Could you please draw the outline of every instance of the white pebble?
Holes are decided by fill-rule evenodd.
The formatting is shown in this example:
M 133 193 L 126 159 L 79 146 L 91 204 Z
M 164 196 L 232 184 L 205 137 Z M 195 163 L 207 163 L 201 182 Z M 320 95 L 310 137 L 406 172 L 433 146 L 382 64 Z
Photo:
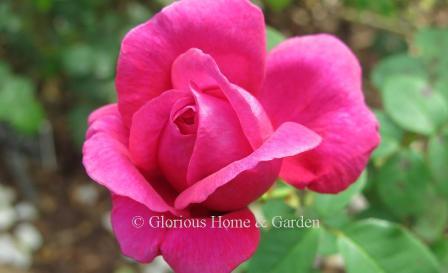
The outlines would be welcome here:
M 81 204 L 90 206 L 95 205 L 98 199 L 99 193 L 96 185 L 90 184 L 87 184 L 77 187 L 74 193 L 74 198 L 75 198 L 77 202 L 81 203 Z
M 10 206 L 15 199 L 16 197 L 16 195 L 13 189 L 5 186 L 0 185 L 0 208 L 7 206 Z
M 22 202 L 16 205 L 17 218 L 22 221 L 31 221 L 36 219 L 38 215 L 37 209 L 31 204 L 27 202 Z
M 326 260 L 327 263 L 330 267 L 335 268 L 341 269 L 344 268 L 345 265 L 343 257 L 339 254 L 335 254 L 335 255 L 328 256 Z
M 111 213 L 109 212 L 107 212 L 103 214 L 102 219 L 102 224 L 105 229 L 110 232 L 114 231 L 112 230 L 111 217 Z
M 143 267 L 143 273 L 152 273 L 156 272 L 161 273 L 167 273 L 172 272 L 169 266 L 163 258 L 162 256 L 159 256 L 155 258 L 151 264 L 145 266 L 141 266 Z
M 21 268 L 28 268 L 31 264 L 32 261 L 31 254 L 19 248 L 19 246 L 14 242 L 13 238 L 9 235 L 0 235 L 0 264 L 10 265 Z
M 15 235 L 20 246 L 27 250 L 31 252 L 36 250 L 40 248 L 42 246 L 43 240 L 41 233 L 32 225 L 27 223 L 23 223 L 18 226 L 15 230 Z
M 14 208 L 10 207 L 0 207 L 0 231 L 9 229 L 10 228 L 15 224 L 17 220 L 17 216 L 15 211 Z
M 369 206 L 368 200 L 361 194 L 358 194 L 354 196 L 350 202 L 349 207 L 349 211 L 353 213 L 358 213 L 368 208 Z

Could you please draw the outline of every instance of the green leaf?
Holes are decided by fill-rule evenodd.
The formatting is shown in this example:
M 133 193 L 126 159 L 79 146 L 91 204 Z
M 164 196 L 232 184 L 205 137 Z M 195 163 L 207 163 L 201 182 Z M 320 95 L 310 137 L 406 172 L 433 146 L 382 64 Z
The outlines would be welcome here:
M 380 111 L 375 111 L 375 114 L 380 124 L 381 143 L 378 148 L 373 152 L 372 157 L 375 161 L 383 161 L 389 157 L 397 152 L 400 148 L 400 144 L 403 137 L 403 132 L 384 112 Z
M 427 196 L 429 192 L 430 175 L 423 158 L 422 155 L 412 150 L 403 150 L 387 162 L 378 172 L 374 177 L 375 180 L 373 184 L 376 185 L 379 195 L 384 204 L 398 217 L 403 218 L 412 215 L 420 214 L 424 210 L 426 202 L 425 196 Z
M 31 82 L 21 77 L 12 76 L 7 78 L 5 84 L 4 82 L 0 89 L 0 120 L 8 122 L 20 132 L 28 134 L 33 134 L 37 132 L 44 116 L 44 113 L 42 108 L 38 101 L 34 97 L 34 88 Z
M 432 242 L 436 240 L 441 237 L 444 231 L 445 227 L 448 222 L 448 205 L 446 201 L 435 196 L 427 200 L 427 206 L 424 212 L 417 220 L 416 224 L 413 229 L 415 232 L 417 234 L 426 241 Z
M 446 53 L 446 48 L 448 48 L 448 29 L 440 28 L 427 28 L 422 30 L 421 30 L 415 35 L 414 39 L 414 43 L 417 50 L 419 54 L 422 58 L 428 65 L 430 72 L 435 76 L 441 77 L 448 76 L 448 57 Z
M 0 90 L 4 84 L 10 76 L 10 73 L 8 65 L 6 63 L 0 62 Z
M 426 247 L 421 242 L 405 229 L 395 224 L 385 221 L 369 219 L 356 223 L 344 231 L 339 235 L 338 244 L 339 249 L 344 258 L 348 273 L 432 273 L 440 273 L 440 266 L 436 259 Z
M 448 240 L 444 239 L 442 239 L 433 246 L 432 249 L 435 254 L 440 262 L 442 266 L 442 268 L 448 268 Z M 442 273 L 447 273 L 445 272 L 444 272 Z
M 267 49 L 268 51 L 272 49 L 286 39 L 286 38 L 282 33 L 275 29 L 269 26 L 266 27 L 267 43 Z
M 293 218 L 294 216 L 294 212 L 295 210 L 291 207 L 287 205 L 283 199 L 273 199 L 266 201 L 267 202 L 262 205 L 262 210 L 265 217 L 267 221 L 271 221 L 273 217 L 277 216 L 281 216 L 285 218 Z
M 387 82 L 383 90 L 383 97 L 385 110 L 397 124 L 403 128 L 413 132 L 428 135 L 433 134 L 442 124 L 448 120 L 448 107 L 442 95 L 428 85 L 424 79 L 415 77 L 405 76 L 399 76 Z
M 448 48 L 448 30 L 443 28 L 427 28 L 421 30 L 417 32 L 414 38 L 414 42 L 415 46 L 418 51 L 419 55 L 423 58 L 430 61 L 435 60 L 441 57 L 445 57 L 446 53 L 446 48 Z
M 448 29 L 439 28 L 441 29 L 433 28 L 427 28 L 421 30 L 417 32 L 414 38 L 414 43 L 421 56 L 427 59 L 435 59 L 442 56 L 446 55 L 446 48 L 448 48 Z
M 4 1 L 0 1 L 0 33 L 2 33 L 2 37 L 3 39 L 3 35 L 9 32 L 10 33 L 16 34 L 17 33 L 22 29 L 23 25 L 23 21 L 21 17 L 14 11 L 12 7 L 13 6 L 12 4 L 8 2 L 3 0 Z
M 326 229 L 322 227 L 321 232 L 321 233 L 318 250 L 319 255 L 326 256 L 333 255 L 337 253 L 338 252 L 337 241 L 337 237 Z
M 314 208 L 321 216 L 325 216 L 332 215 L 345 208 L 356 194 L 360 193 L 365 186 L 367 178 L 367 174 L 364 172 L 357 181 L 344 191 L 338 194 L 333 195 L 329 194 L 322 194 L 314 193 Z
M 96 60 L 96 56 L 92 48 L 87 45 L 83 44 L 79 44 L 73 46 L 69 48 L 65 51 L 62 59 L 64 68 L 67 73 L 72 76 L 77 77 L 81 77 L 90 75 L 93 71 L 95 66 L 97 65 L 95 61 Z
M 440 134 L 434 136 L 429 140 L 428 147 L 428 164 L 436 183 L 436 186 L 439 192 L 444 195 L 448 198 L 448 173 L 447 169 L 448 165 L 448 130 L 446 130 Z
M 266 0 L 268 6 L 272 8 L 272 9 L 276 11 L 280 11 L 291 5 L 292 1 L 293 0 Z
M 53 4 L 53 0 L 34 0 L 34 3 L 38 11 L 45 13 L 49 11 L 52 8 Z
M 385 205 L 378 195 L 371 191 L 366 193 L 369 203 L 367 208 L 359 213 L 356 217 L 358 220 L 363 219 L 376 218 L 388 221 L 396 221 L 397 217 L 394 213 L 390 211 L 389 207 Z M 375 187 L 377 183 L 375 179 L 375 172 L 371 171 L 371 180 L 370 187 Z
M 250 262 L 248 272 L 251 273 L 299 273 L 308 272 L 312 269 L 317 251 L 320 229 L 271 229 L 271 230 L 263 232 L 259 248 Z
M 94 60 L 93 69 L 95 76 L 99 79 L 105 79 L 112 78 L 115 70 L 115 55 L 108 51 L 104 49 L 95 52 L 94 56 Z
M 379 61 L 383 60 L 387 57 L 396 54 L 400 54 L 404 55 L 403 52 L 406 52 L 408 47 L 404 36 L 399 36 L 393 33 L 386 31 L 379 31 L 375 33 L 374 39 L 370 47 L 372 49 L 380 56 L 382 56 Z
M 377 110 L 376 109 L 375 114 L 380 123 L 380 128 L 381 136 L 387 136 L 391 138 L 397 139 L 400 142 L 403 137 L 404 133 L 403 130 L 398 127 L 383 111 Z
M 383 15 L 391 15 L 395 13 L 397 8 L 397 4 L 395 1 L 385 0 L 368 1 L 366 0 L 343 0 L 343 2 L 347 5 L 353 6 L 362 11 L 363 10 L 370 10 L 379 13 Z
M 381 268 L 369 255 L 370 254 L 365 253 L 364 249 L 360 246 L 346 237 L 340 236 L 337 242 L 338 248 L 345 261 L 346 267 L 348 273 L 357 273 L 361 271 L 361 269 L 363 273 L 386 273 L 386 271 Z
M 405 54 L 398 54 L 386 58 L 381 60 L 375 67 L 373 71 L 371 76 L 373 84 L 379 89 L 383 90 L 385 85 L 390 79 L 394 79 L 398 76 L 404 76 L 404 75 L 427 79 L 427 73 L 425 69 L 424 63 L 417 59 L 409 56 Z
M 247 262 L 244 262 L 237 267 L 237 268 L 232 271 L 232 273 L 247 273 L 247 269 L 249 264 L 249 261 L 245 261 Z
M 143 22 L 147 20 L 152 16 L 152 12 L 146 7 L 148 6 L 137 2 L 130 2 L 127 6 L 127 13 L 129 17 L 133 23 L 138 24 Z
M 438 91 L 445 99 L 445 101 L 448 105 L 448 78 L 444 77 L 435 82 L 434 89 Z

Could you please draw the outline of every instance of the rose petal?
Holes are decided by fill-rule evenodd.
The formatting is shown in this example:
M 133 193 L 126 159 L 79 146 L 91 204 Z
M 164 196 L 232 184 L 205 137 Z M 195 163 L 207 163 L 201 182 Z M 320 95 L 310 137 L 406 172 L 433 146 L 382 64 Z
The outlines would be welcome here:
M 234 149 L 248 145 L 241 142 L 244 137 L 233 133 L 231 138 L 228 133 L 243 131 L 252 148 L 257 149 L 273 132 L 271 124 L 261 105 L 252 95 L 235 85 L 231 84 L 221 72 L 211 56 L 204 53 L 199 49 L 191 49 L 177 58 L 172 69 L 172 80 L 175 87 L 183 90 L 192 89 L 198 100 L 212 96 L 223 99 L 232 108 L 234 113 L 227 112 L 227 115 L 221 114 L 206 109 L 202 112 L 209 114 L 210 118 L 206 119 L 207 123 L 202 128 L 207 133 L 213 132 L 214 137 L 205 136 L 202 141 L 198 138 L 194 154 L 190 163 L 188 181 L 192 184 L 233 161 L 241 159 L 250 153 L 250 147 Z M 204 204 L 209 209 L 220 211 L 229 211 L 243 208 L 260 196 L 271 186 L 278 174 L 281 162 L 275 161 L 264 162 L 243 171 L 231 181 L 227 181 L 225 187 L 220 188 L 210 196 Z M 235 114 L 239 121 L 238 127 L 213 123 L 223 118 L 227 121 L 235 119 Z M 220 145 L 225 149 L 215 149 L 215 143 L 223 144 L 228 143 L 228 145 Z M 213 158 L 213 160 L 203 160 L 203 158 Z M 214 168 L 205 168 L 210 165 Z M 230 131 L 227 127 L 235 129 Z
M 98 119 L 104 116 L 118 113 L 118 111 L 117 104 L 107 104 L 109 105 L 105 105 L 99 108 L 90 114 L 88 118 L 88 122 L 89 126 L 91 124 Z
M 178 111 L 186 105 L 195 104 L 194 98 L 189 96 L 179 100 L 174 104 L 171 113 L 170 120 L 164 130 L 157 147 L 155 147 L 154 153 L 158 153 L 159 166 L 169 183 L 180 193 L 188 185 L 187 180 L 187 173 L 189 164 L 196 140 L 196 133 L 190 134 L 186 134 L 182 133 L 174 121 L 175 116 Z
M 135 113 L 130 131 L 129 144 L 129 149 L 133 161 L 147 176 L 154 177 L 159 176 L 158 156 L 159 144 L 160 139 L 165 127 L 169 120 L 172 107 L 177 100 L 188 98 L 190 95 L 186 92 L 174 90 L 170 90 L 146 103 L 140 110 Z
M 152 228 L 149 224 L 149 217 L 161 215 L 151 211 L 143 205 L 128 198 L 116 195 L 113 195 L 113 207 L 111 215 L 111 219 L 113 231 L 120 245 L 121 251 L 124 255 L 133 259 L 141 263 L 147 263 L 152 261 L 160 252 L 160 247 L 163 239 L 164 239 L 166 230 L 161 228 Z
M 247 209 L 223 215 L 221 219 L 221 223 L 228 221 L 238 221 L 238 224 L 234 224 L 229 228 L 219 228 L 217 217 L 212 227 L 212 218 L 203 219 L 206 220 L 204 228 L 181 228 L 169 230 L 162 244 L 161 250 L 165 259 L 176 273 L 195 273 L 200 272 L 229 273 L 240 264 L 251 257 L 255 251 L 259 241 L 260 235 L 255 223 L 255 219 L 252 213 Z M 242 223 L 246 223 L 248 227 L 242 227 Z
M 271 123 L 263 108 L 257 100 L 257 99 L 243 89 L 231 83 L 221 72 L 217 64 L 211 56 L 196 48 L 193 48 L 177 58 L 172 69 L 172 79 L 174 87 L 178 89 L 185 90 L 190 89 L 192 82 L 202 90 L 218 89 L 223 93 L 224 97 L 228 100 L 240 121 L 243 131 L 253 148 L 258 148 L 263 142 L 267 138 L 271 135 L 273 131 Z
M 228 102 L 224 99 L 222 99 L 196 91 L 193 91 L 198 110 L 198 128 L 193 152 L 189 163 L 187 177 L 188 184 L 182 190 L 193 184 L 203 178 L 217 171 L 223 167 L 250 154 L 252 150 L 248 142 L 241 129 L 238 118 Z
M 160 221 L 162 215 L 151 211 L 143 205 L 125 197 L 113 195 L 113 208 L 111 218 L 113 230 L 123 254 L 141 263 L 151 262 L 155 256 L 162 254 L 171 267 L 178 273 L 195 273 L 199 271 L 204 272 L 229 273 L 240 264 L 252 256 L 259 242 L 259 233 L 253 214 L 247 209 L 230 213 L 214 218 L 210 217 L 194 218 L 174 218 L 168 214 L 163 214 L 164 219 Z M 188 220 L 195 223 L 189 228 L 181 227 L 165 228 L 160 223 L 168 219 L 175 219 L 180 220 L 185 224 Z M 159 221 L 151 221 L 159 227 L 150 225 L 151 217 L 158 217 Z M 230 226 L 224 226 L 231 222 Z
M 116 86 L 118 90 L 120 111 L 123 115 L 125 124 L 129 125 L 133 113 L 149 100 L 172 87 L 170 81 L 170 70 L 172 63 L 177 56 L 194 47 L 199 48 L 212 55 L 225 75 L 233 82 L 255 94 L 259 90 L 264 73 L 265 41 L 264 19 L 261 10 L 249 1 L 245 0 L 184 0 L 178 1 L 167 7 L 149 21 L 135 28 L 128 33 L 123 41 L 118 62 Z
M 282 161 L 281 159 L 277 159 L 258 163 L 255 167 L 246 170 L 240 173 L 233 179 L 229 181 L 212 193 L 208 197 L 201 205 L 214 211 L 221 211 L 221 212 L 238 210 L 247 206 L 256 200 L 272 187 L 272 186 L 278 177 L 281 167 Z
M 97 117 L 90 126 L 95 129 L 89 129 L 89 137 L 85 142 L 83 148 L 83 163 L 89 176 L 95 181 L 109 189 L 113 193 L 133 199 L 145 205 L 155 211 L 160 212 L 170 211 L 175 214 L 177 213 L 172 207 L 168 205 L 162 197 L 157 193 L 153 187 L 136 168 L 130 158 L 127 147 L 127 143 L 123 142 L 123 136 L 128 134 L 117 111 L 112 111 L 108 114 L 99 116 L 98 113 L 94 113 Z M 101 126 L 96 126 L 96 124 L 101 124 Z
M 175 207 L 182 209 L 193 203 L 200 203 L 204 201 L 219 188 L 225 185 L 244 171 L 253 169 L 260 163 L 291 156 L 299 154 L 314 148 L 320 143 L 320 137 L 310 130 L 296 123 L 288 122 L 281 125 L 273 135 L 268 139 L 256 150 L 248 156 L 240 160 L 235 161 L 218 171 L 193 185 L 178 196 L 175 202 Z M 231 195 L 225 200 L 219 200 L 232 205 L 240 201 Z M 219 205 L 223 206 L 226 205 L 222 203 Z
M 86 134 L 86 139 L 88 139 L 92 136 L 98 133 L 102 132 L 111 135 L 120 142 L 127 146 L 129 134 L 128 130 L 123 125 L 121 116 L 118 110 L 117 104 L 111 104 L 99 108 L 90 114 L 88 120 L 88 128 Z
M 344 189 L 354 182 L 365 167 L 371 152 L 379 143 L 378 126 L 376 120 L 365 104 L 361 87 L 361 71 L 358 61 L 351 51 L 338 39 L 328 35 L 315 35 L 287 40 L 272 51 L 268 57 L 267 72 L 265 83 L 259 98 L 276 128 L 286 121 L 294 121 L 304 125 L 322 136 L 323 142 L 318 148 L 289 159 L 284 160 L 281 177 L 292 184 L 300 188 L 306 187 L 320 192 L 335 193 Z

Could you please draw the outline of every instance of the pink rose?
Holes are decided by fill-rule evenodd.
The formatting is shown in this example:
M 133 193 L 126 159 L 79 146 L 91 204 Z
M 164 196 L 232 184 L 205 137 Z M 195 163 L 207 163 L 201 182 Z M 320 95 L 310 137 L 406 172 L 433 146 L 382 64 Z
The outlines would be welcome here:
M 113 196 L 112 226 L 123 253 L 140 262 L 149 262 L 160 253 L 177 273 L 227 273 L 252 255 L 259 241 L 259 232 L 254 223 L 254 217 L 246 207 L 269 189 L 278 176 L 300 189 L 306 188 L 325 193 L 338 193 L 355 181 L 365 167 L 370 154 L 379 142 L 376 120 L 365 104 L 361 88 L 361 69 L 355 56 L 340 40 L 327 34 L 288 39 L 267 55 L 265 47 L 265 29 L 263 13 L 247 0 L 183 0 L 170 5 L 147 22 L 131 30 L 123 41 L 118 62 L 116 85 L 118 92 L 118 103 L 100 108 L 89 116 L 89 126 L 83 150 L 83 163 L 90 177 L 110 190 Z M 201 228 L 187 227 L 173 228 L 148 226 L 151 216 L 163 216 L 167 219 L 200 220 L 206 225 Z M 249 221 L 250 227 L 225 229 L 211 228 L 213 215 L 222 215 L 223 219 Z

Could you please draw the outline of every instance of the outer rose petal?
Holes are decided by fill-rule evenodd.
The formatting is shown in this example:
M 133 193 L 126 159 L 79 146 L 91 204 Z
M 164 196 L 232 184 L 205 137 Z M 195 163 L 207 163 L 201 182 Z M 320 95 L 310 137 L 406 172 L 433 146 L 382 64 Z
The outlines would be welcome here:
M 221 219 L 222 224 L 227 220 L 238 221 L 238 225 L 247 223 L 247 227 L 240 228 L 234 223 L 234 228 L 220 228 L 217 217 L 212 227 L 213 221 L 211 217 L 190 219 L 196 222 L 204 223 L 204 227 L 197 224 L 192 228 L 180 228 L 166 229 L 162 227 L 158 228 L 153 228 L 149 225 L 150 217 L 162 215 L 153 212 L 141 204 L 125 197 L 113 195 L 113 208 L 111 217 L 113 230 L 123 254 L 139 262 L 146 263 L 152 261 L 155 256 L 161 254 L 177 273 L 195 273 L 199 272 L 222 273 L 227 273 L 252 256 L 259 242 L 259 233 L 253 214 L 247 209 L 223 215 Z M 165 220 L 173 217 L 165 214 Z M 188 221 L 186 217 L 181 221 Z
M 161 248 L 162 253 L 165 259 L 176 273 L 196 273 L 200 272 L 215 273 L 229 273 L 240 264 L 251 257 L 257 248 L 260 236 L 259 231 L 256 225 L 254 215 L 247 209 L 227 214 L 222 216 L 222 221 L 228 220 L 247 221 L 250 227 L 238 228 L 218 228 L 216 222 L 214 229 L 212 226 L 212 221 L 209 217 L 206 222 L 207 228 L 185 229 L 173 229 L 168 232 Z
M 176 214 L 177 212 L 170 206 L 165 201 L 154 189 L 135 167 L 130 159 L 125 140 L 128 133 L 122 122 L 121 117 L 117 109 L 108 109 L 107 113 L 103 113 L 104 108 L 100 108 L 98 112 L 94 112 L 89 120 L 93 121 L 90 126 L 87 134 L 88 138 L 85 142 L 83 148 L 83 163 L 86 170 L 89 175 L 93 180 L 109 189 L 113 193 L 131 198 L 158 212 L 170 211 Z
M 111 215 L 112 228 L 121 248 L 122 254 L 142 263 L 147 263 L 152 261 L 160 253 L 159 249 L 165 234 L 165 229 L 157 228 L 151 228 L 149 225 L 149 221 L 150 217 L 159 215 L 149 210 L 143 205 L 128 198 L 116 195 L 113 195 L 113 207 Z
M 118 64 L 116 85 L 118 90 L 120 111 L 123 115 L 125 122 L 128 126 L 133 113 L 147 101 L 164 91 L 171 89 L 170 70 L 172 63 L 177 56 L 194 47 L 200 48 L 214 57 L 224 74 L 233 82 L 255 94 L 259 90 L 264 73 L 265 43 L 264 19 L 261 10 L 247 0 L 184 0 L 176 2 L 165 8 L 149 21 L 135 28 L 129 32 L 123 41 Z
M 282 178 L 300 188 L 306 187 L 320 192 L 335 193 L 342 190 L 355 181 L 365 167 L 371 152 L 378 144 L 379 140 L 377 121 L 365 104 L 361 87 L 361 70 L 357 59 L 347 47 L 336 38 L 328 35 L 317 35 L 291 39 L 281 44 L 271 52 L 268 58 L 266 80 L 259 98 L 269 115 L 276 128 L 286 121 L 295 121 L 317 132 L 323 139 L 322 144 L 317 148 L 284 161 L 281 174 Z
M 90 114 L 88 120 L 88 128 L 86 134 L 86 139 L 88 139 L 92 136 L 98 133 L 106 133 L 112 136 L 120 142 L 127 146 L 129 134 L 128 130 L 123 126 L 122 119 L 118 111 L 117 104 L 111 104 L 99 108 Z
M 281 167 L 282 159 L 273 159 L 273 160 L 261 162 L 254 167 L 246 170 L 240 173 L 233 179 L 229 181 L 212 193 L 208 197 L 202 205 L 205 207 L 218 211 L 232 211 L 240 209 L 249 205 L 265 193 L 273 184 L 278 177 Z M 229 171 L 229 167 L 225 170 Z M 224 173 L 221 170 L 221 175 Z
M 314 148 L 322 141 L 318 135 L 306 128 L 296 123 L 288 122 L 281 125 L 273 135 L 268 139 L 256 150 L 248 156 L 240 160 L 235 161 L 218 171 L 198 182 L 193 185 L 178 196 L 175 202 L 175 207 L 181 209 L 186 207 L 193 203 L 202 203 L 220 188 L 245 171 L 250 170 L 254 168 L 261 163 L 283 158 L 299 154 Z M 258 181 L 249 181 L 255 183 L 231 185 L 235 187 L 234 192 L 244 190 L 246 194 L 245 198 L 249 197 L 258 198 L 260 188 L 264 191 L 271 185 L 260 185 L 256 183 Z M 242 204 L 239 195 L 233 194 L 214 200 L 212 204 L 220 209 L 226 207 L 231 208 Z M 243 200 L 243 202 L 247 202 L 252 200 Z
M 117 109 L 117 104 L 113 103 L 115 104 L 111 104 L 105 105 L 99 108 L 90 114 L 88 118 L 88 125 L 90 125 L 95 121 L 98 119 L 99 119 L 104 116 L 111 115 L 113 115 L 117 113 L 118 107 Z

